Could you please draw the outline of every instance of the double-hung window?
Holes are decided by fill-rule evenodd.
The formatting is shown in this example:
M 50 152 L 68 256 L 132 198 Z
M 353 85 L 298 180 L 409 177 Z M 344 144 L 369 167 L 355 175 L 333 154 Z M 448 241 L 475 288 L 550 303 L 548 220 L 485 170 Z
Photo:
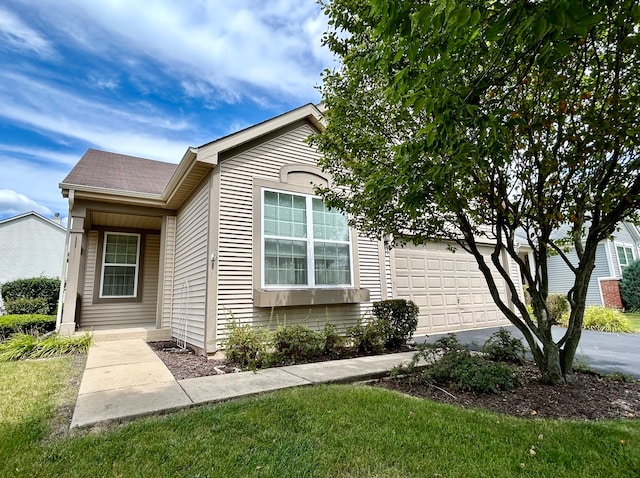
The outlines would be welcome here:
M 621 274 L 625 268 L 629 266 L 629 264 L 634 260 L 633 247 L 626 245 L 616 245 L 616 249 L 618 257 L 620 268 Z
M 105 232 L 102 260 L 102 273 L 100 291 L 100 298 L 132 298 L 137 296 L 137 289 L 139 269 L 140 243 L 140 234 Z
M 262 281 L 264 287 L 288 288 L 353 286 L 353 280 L 351 254 L 351 238 L 346 216 L 335 210 L 329 210 L 319 198 L 310 195 L 287 193 L 273 190 L 263 189 L 262 227 L 263 235 Z

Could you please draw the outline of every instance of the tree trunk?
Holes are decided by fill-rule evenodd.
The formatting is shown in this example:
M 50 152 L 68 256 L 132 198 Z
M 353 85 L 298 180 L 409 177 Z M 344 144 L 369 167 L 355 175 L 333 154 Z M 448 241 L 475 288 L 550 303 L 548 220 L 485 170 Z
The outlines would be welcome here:
M 554 385 L 564 382 L 565 380 L 562 369 L 560 357 L 561 357 L 561 352 L 559 346 L 551 339 L 546 339 L 543 343 L 543 363 L 539 363 L 538 366 L 541 373 L 543 382 L 547 384 Z

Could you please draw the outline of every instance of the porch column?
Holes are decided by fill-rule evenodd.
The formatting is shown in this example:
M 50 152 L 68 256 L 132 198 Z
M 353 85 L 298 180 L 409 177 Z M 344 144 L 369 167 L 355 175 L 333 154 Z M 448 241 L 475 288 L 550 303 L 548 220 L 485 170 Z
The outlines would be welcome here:
M 76 326 L 77 299 L 80 285 L 80 273 L 83 237 L 84 211 L 82 215 L 75 213 L 68 219 L 71 221 L 70 226 L 66 276 L 64 295 L 61 320 L 58 332 L 62 335 L 69 335 L 75 332 Z

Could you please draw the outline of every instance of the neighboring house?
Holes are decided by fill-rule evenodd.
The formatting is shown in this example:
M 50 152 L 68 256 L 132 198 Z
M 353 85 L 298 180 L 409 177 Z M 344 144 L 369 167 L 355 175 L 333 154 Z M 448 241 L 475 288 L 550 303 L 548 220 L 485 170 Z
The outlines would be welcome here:
M 69 255 L 60 331 L 136 327 L 163 330 L 208 354 L 216 351 L 226 336 L 230 323 L 270 326 L 299 323 L 321 328 L 327 320 L 343 330 L 370 312 L 372 302 L 394 297 L 412 298 L 421 308 L 418 333 L 435 332 L 505 324 L 472 257 L 462 252 L 451 253 L 444 244 L 388 250 L 383 242 L 361 237 L 338 211 L 328 210 L 314 194 L 313 184 L 331 185 L 331 178 L 317 167 L 319 153 L 304 140 L 324 127 L 321 110 L 310 104 L 197 148 L 189 148 L 178 165 L 89 149 L 59 186 L 70 204 Z
M 623 271 L 632 261 L 640 258 L 640 232 L 635 225 L 629 222 L 621 222 L 613 238 L 599 243 L 596 250 L 595 267 L 592 273 L 587 292 L 586 305 L 595 305 L 618 308 L 622 308 L 619 287 L 619 282 Z M 567 294 L 574 281 L 574 276 L 560 256 L 556 255 L 548 257 L 549 292 Z M 566 254 L 570 261 L 574 264 L 578 264 L 578 259 L 574 250 L 570 249 Z M 556 235 L 564 234 L 564 229 Z
M 50 220 L 35 212 L 29 212 L 0 221 L 0 284 L 16 279 L 38 277 L 61 277 L 62 273 L 65 248 L 66 229 L 61 226 L 59 215 Z M 3 310 L 2 300 L 0 296 L 0 310 Z

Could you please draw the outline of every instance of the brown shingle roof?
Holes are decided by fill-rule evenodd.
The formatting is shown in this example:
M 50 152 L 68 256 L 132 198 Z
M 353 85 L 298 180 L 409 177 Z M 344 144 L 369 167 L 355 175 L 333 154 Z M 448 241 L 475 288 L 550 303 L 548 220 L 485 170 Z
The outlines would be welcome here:
M 160 195 L 165 188 L 176 169 L 178 165 L 170 163 L 96 150 L 90 148 L 62 182 L 61 186 L 75 185 L 102 188 L 119 191 L 156 194 Z

